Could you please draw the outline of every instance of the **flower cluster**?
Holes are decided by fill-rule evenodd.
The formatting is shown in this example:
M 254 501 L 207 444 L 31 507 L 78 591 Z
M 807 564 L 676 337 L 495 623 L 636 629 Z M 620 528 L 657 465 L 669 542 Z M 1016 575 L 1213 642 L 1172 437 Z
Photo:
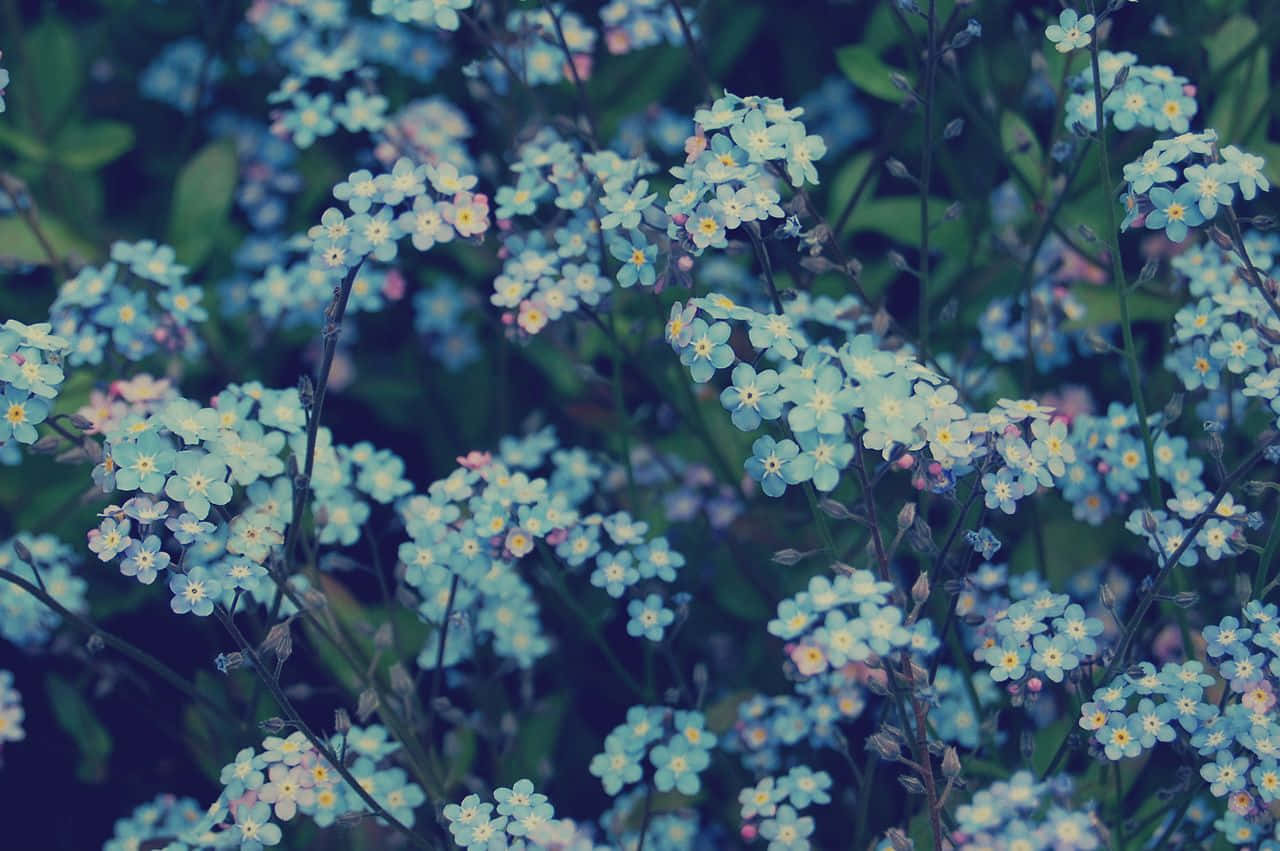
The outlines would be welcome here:
M 15 742 L 23 740 L 26 735 L 23 727 L 24 713 L 21 695 L 13 685 L 13 676 L 11 671 L 0 669 L 0 751 L 6 742 Z
M 1072 323 L 1081 323 L 1088 313 L 1068 284 L 1072 279 L 1089 273 L 1082 258 L 1054 237 L 1045 241 L 1032 266 L 1038 282 L 1015 298 L 1006 296 L 993 299 L 979 316 L 977 322 L 983 348 L 996 362 L 1007 363 L 1025 360 L 1029 343 L 1036 368 L 1042 372 L 1049 372 L 1073 362 L 1073 356 L 1086 357 L 1095 354 L 1085 331 L 1070 327 Z
M 680 20 L 671 4 L 662 0 L 611 0 L 601 7 L 600 16 L 604 29 L 604 42 L 609 53 L 618 55 L 660 44 L 682 44 L 684 39 Z M 698 23 L 694 20 L 685 20 L 695 39 L 698 34 Z
M 226 72 L 220 59 L 207 56 L 204 44 L 196 39 L 188 38 L 171 42 L 144 70 L 138 80 L 139 91 L 144 97 L 165 103 L 184 113 L 189 113 L 197 107 L 197 98 L 204 96 L 207 100 L 211 88 Z
M 49 413 L 51 401 L 57 396 L 65 377 L 62 364 L 70 343 L 66 338 L 53 334 L 50 323 L 25 324 L 9 318 L 0 328 L 0 452 L 8 456 L 16 444 L 32 445 L 38 439 L 35 426 L 45 421 Z
M 1194 98 L 1195 88 L 1186 78 L 1175 74 L 1168 66 L 1150 66 L 1139 64 L 1137 55 L 1127 52 L 1100 51 L 1098 57 L 1099 77 L 1104 95 L 1103 105 L 1104 119 L 1109 116 L 1113 127 L 1121 131 L 1129 131 L 1137 127 L 1149 128 L 1164 133 L 1183 134 L 1189 130 L 1190 121 L 1198 113 L 1198 106 Z M 1096 99 L 1091 66 L 1069 81 L 1075 92 L 1066 99 L 1064 121 L 1068 130 L 1078 125 L 1091 132 L 1097 130 Z M 1088 45 L 1088 36 L 1084 34 L 1084 45 Z M 1057 43 L 1060 50 L 1064 41 Z
M 201 835 L 204 831 L 200 830 L 205 814 L 194 799 L 167 794 L 161 794 L 151 801 L 140 805 L 127 817 L 119 819 L 115 822 L 113 833 L 103 846 L 103 851 L 133 851 L 151 840 L 165 843 L 164 847 L 187 848 L 208 838 Z
M 1246 605 L 1240 618 L 1229 616 L 1201 630 L 1210 669 L 1198 661 L 1165 664 L 1160 668 L 1145 661 L 1100 687 L 1082 707 L 1078 726 L 1089 732 L 1108 761 L 1135 757 L 1161 743 L 1184 738 L 1199 757 L 1199 772 L 1214 797 L 1227 799 L 1228 814 L 1218 828 L 1236 845 L 1257 839 L 1259 826 L 1270 823 L 1266 808 L 1280 797 L 1280 735 L 1273 710 L 1280 685 L 1280 627 L 1276 605 L 1254 600 Z
M 987 848 L 1024 846 L 1087 851 L 1107 846 L 1104 837 L 1099 830 L 1096 817 L 1091 811 L 1075 809 L 1069 801 L 1073 783 L 1069 777 L 1061 776 L 1038 782 L 1030 771 L 1019 771 L 1006 781 L 999 781 L 977 791 L 969 802 L 956 808 L 957 835 L 952 836 L 958 851 L 979 851 Z
M 86 266 L 60 287 L 50 313 L 54 330 L 69 342 L 66 359 L 71 366 L 98 365 L 111 350 L 135 362 L 160 351 L 193 356 L 203 347 L 193 327 L 209 318 L 203 303 L 203 288 L 185 283 L 187 267 L 177 263 L 174 248 L 147 240 L 136 243 L 115 242 L 110 249 L 111 261 L 100 267 Z
M 548 847 L 576 847 L 586 839 L 571 820 L 554 818 L 555 810 L 546 795 L 536 792 L 532 780 L 520 779 L 510 787 L 499 787 L 493 791 L 494 803 L 485 802 L 476 794 L 469 795 L 459 803 L 445 805 L 443 812 L 452 838 L 457 847 L 472 851 L 498 848 L 518 850 Z M 584 847 L 590 849 L 593 845 L 587 840 Z
M 590 773 L 599 778 L 606 794 L 615 798 L 625 789 L 641 781 L 646 761 L 652 769 L 651 781 L 659 792 L 676 791 L 685 796 L 697 795 L 701 787 L 700 775 L 709 766 L 711 749 L 717 744 L 717 736 L 706 728 L 706 717 L 700 712 L 649 706 L 633 706 L 628 710 L 625 722 L 617 726 L 605 739 L 602 752 L 593 757 L 589 767 Z
M 832 779 L 825 771 L 814 771 L 806 765 L 796 765 L 786 775 L 764 777 L 755 784 L 741 790 L 738 797 L 743 824 L 740 833 L 747 841 L 759 836 L 768 841 L 770 851 L 807 851 L 811 846 L 808 838 L 814 830 L 814 818 L 799 815 L 811 806 L 830 804 Z
M 1275 398 L 1280 390 L 1280 373 L 1272 369 L 1280 320 L 1272 311 L 1265 295 L 1251 285 L 1238 270 L 1234 254 L 1209 241 L 1174 258 L 1171 265 L 1185 280 L 1189 294 L 1195 299 L 1176 313 L 1173 326 L 1174 346 L 1164 362 L 1189 391 L 1203 390 L 1213 392 L 1234 384 L 1249 404 L 1255 399 L 1259 405 L 1268 405 L 1273 413 L 1280 414 Z M 1280 255 L 1280 242 L 1272 234 L 1245 233 L 1242 245 L 1255 269 L 1269 275 Z M 1231 401 L 1238 406 L 1239 396 Z
M 545 429 L 522 439 L 505 438 L 497 454 L 474 452 L 459 459 L 460 466 L 447 477 L 430 485 L 425 495 L 414 494 L 401 501 L 398 510 L 410 539 L 399 547 L 404 581 L 421 601 L 417 614 L 437 627 L 417 659 L 422 668 L 451 667 L 471 657 L 480 639 L 492 639 L 494 652 L 527 668 L 549 651 L 548 639 L 542 634 L 531 590 L 516 569 L 519 560 L 535 554 L 544 567 L 544 579 L 558 587 L 566 574 L 590 568 L 590 582 L 616 600 L 633 593 L 627 606 L 629 634 L 658 642 L 676 617 L 656 588 L 675 581 L 685 559 L 663 536 L 647 537 L 648 525 L 622 510 L 609 514 L 581 511 L 605 471 L 582 450 L 558 448 L 553 431 Z M 549 464 L 550 472 L 546 478 L 532 475 Z M 678 608 L 683 608 L 681 595 L 674 596 Z
M 46 593 L 66 609 L 79 615 L 88 612 L 87 584 L 73 569 L 78 561 L 72 548 L 48 533 L 34 536 L 24 532 L 0 544 L 0 569 L 18 577 L 37 587 L 42 583 Z M 47 645 L 63 619 L 25 590 L 10 582 L 0 581 L 0 636 L 19 647 L 32 649 Z

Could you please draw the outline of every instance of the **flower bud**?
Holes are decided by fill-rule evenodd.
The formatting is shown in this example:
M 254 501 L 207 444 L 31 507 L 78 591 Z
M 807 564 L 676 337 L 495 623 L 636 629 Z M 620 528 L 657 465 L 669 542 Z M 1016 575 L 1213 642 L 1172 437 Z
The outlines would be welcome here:
M 924 785 L 920 779 L 913 775 L 907 774 L 903 774 L 898 777 L 898 781 L 908 793 L 920 795 L 925 794 L 926 790 Z
M 915 523 L 917 508 L 916 503 L 910 502 L 903 505 L 897 515 L 897 529 L 902 530 L 910 527 Z
M 921 572 L 915 581 L 911 589 L 911 594 L 913 602 L 923 605 L 929 599 L 931 591 L 930 583 L 926 572 Z
M 894 827 L 889 829 L 886 833 L 886 837 L 895 851 L 914 851 L 915 846 L 914 843 L 902 829 Z
M 342 735 L 346 735 L 350 730 L 352 726 L 350 716 L 345 708 L 339 707 L 334 711 L 334 729 L 337 734 Z
M 403 664 L 397 662 L 389 668 L 389 674 L 391 687 L 394 693 L 402 697 L 407 697 L 413 693 L 415 689 L 414 683 Z
M 942 760 L 941 769 L 943 776 L 949 780 L 958 777 L 961 773 L 962 769 L 956 747 L 947 747 Z
M 372 689 L 366 689 L 359 695 L 356 713 L 357 717 L 362 724 L 375 712 L 379 705 L 379 699 L 377 693 Z
M 374 633 L 373 642 L 375 648 L 384 650 L 390 648 L 394 642 L 394 637 L 393 628 L 389 622 L 381 624 Z
M 292 637 L 290 627 L 290 621 L 286 620 L 271 627 L 261 646 L 262 651 L 273 653 L 279 662 L 283 662 L 288 659 L 292 652 Z

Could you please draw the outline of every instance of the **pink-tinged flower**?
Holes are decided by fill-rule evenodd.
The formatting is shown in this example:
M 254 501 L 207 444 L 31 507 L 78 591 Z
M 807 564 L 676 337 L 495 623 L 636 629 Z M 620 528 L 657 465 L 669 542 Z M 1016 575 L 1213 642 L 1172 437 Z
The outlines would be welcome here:
M 392 269 L 386 274 L 382 288 L 382 293 L 388 300 L 397 301 L 404 297 L 406 290 L 406 283 L 404 275 L 397 269 Z
M 813 644 L 799 644 L 794 646 L 790 652 L 791 661 L 796 665 L 798 671 L 804 676 L 813 676 L 826 670 L 828 666 L 826 655 L 820 646 Z
M 491 453 L 486 451 L 472 450 L 464 456 L 460 456 L 455 459 L 460 466 L 473 470 L 478 470 L 489 465 L 492 459 Z

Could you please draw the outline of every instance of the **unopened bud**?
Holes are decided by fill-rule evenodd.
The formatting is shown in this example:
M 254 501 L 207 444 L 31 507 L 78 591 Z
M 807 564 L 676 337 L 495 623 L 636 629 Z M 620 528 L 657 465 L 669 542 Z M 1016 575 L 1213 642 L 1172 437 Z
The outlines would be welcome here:
M 1024 730 L 1020 735 L 1020 752 L 1024 761 L 1028 761 L 1031 759 L 1035 749 L 1035 735 L 1029 731 Z
M 21 540 L 16 539 L 11 543 L 17 559 L 29 565 L 34 566 L 34 558 L 29 548 Z
M 271 627 L 261 646 L 262 651 L 273 653 L 278 661 L 282 662 L 288 659 L 292 652 L 292 637 L 290 627 L 290 621 L 286 620 Z
M 953 221 L 959 218 L 963 209 L 962 205 L 957 201 L 948 206 L 944 212 L 943 221 Z
M 957 750 L 955 747 L 947 747 L 941 763 L 941 770 L 944 777 L 948 779 L 953 779 L 957 777 L 961 774 L 962 769 Z
M 374 634 L 373 641 L 375 648 L 385 650 L 393 646 L 394 640 L 394 633 L 390 622 L 381 624 Z
M 895 158 L 891 157 L 886 159 L 885 164 L 885 168 L 893 177 L 903 179 L 909 179 L 911 176 L 907 166 L 901 161 Z
M 345 708 L 339 707 L 334 711 L 334 729 L 337 734 L 344 735 L 348 733 L 352 727 L 350 716 Z
M 1245 606 L 1252 597 L 1252 580 L 1248 575 L 1242 572 L 1237 574 L 1235 581 L 1235 589 L 1237 600 L 1241 606 Z
M 916 518 L 917 507 L 915 503 L 906 503 L 898 512 L 896 520 L 898 529 L 903 530 L 912 526 Z
M 867 747 L 871 749 L 882 759 L 889 761 L 897 761 L 901 754 L 901 749 L 899 744 L 896 740 L 882 732 L 871 735 L 867 742 Z
M 376 711 L 379 705 L 379 699 L 377 693 L 372 689 L 365 689 L 359 696 L 357 705 L 356 716 L 362 724 Z
M 88 637 L 85 647 L 88 653 L 92 655 L 101 651 L 105 646 L 105 642 L 99 634 L 95 632 Z
M 905 258 L 901 253 L 891 250 L 886 255 L 891 267 L 900 272 L 905 271 L 909 268 Z
M 414 683 L 403 664 L 397 662 L 389 668 L 389 675 L 391 687 L 394 693 L 402 697 L 407 697 L 413 693 L 415 689 Z
M 1093 243 L 1097 241 L 1097 233 L 1086 225 L 1082 224 L 1077 228 L 1080 235 L 1086 242 Z
M 803 558 L 804 554 L 793 548 L 787 548 L 775 552 L 772 557 L 772 562 L 786 566 L 790 566 L 796 564 Z
M 889 829 L 886 833 L 886 837 L 889 841 L 894 851 L 914 851 L 914 842 L 902 829 L 894 827 Z
M 49 455 L 55 454 L 60 448 L 61 442 L 58 436 L 54 435 L 46 435 L 31 445 L 31 451 L 36 454 Z
M 91 430 L 94 426 L 93 421 L 79 414 L 73 414 L 68 419 L 73 426 L 79 430 L 84 431 Z
M 825 498 L 819 501 L 819 507 L 827 516 L 837 520 L 844 520 L 852 518 L 854 516 L 843 503 L 831 498 Z
M 926 572 L 921 572 L 910 589 L 913 602 L 923 605 L 929 599 L 931 591 L 930 583 Z
M 1109 610 L 1114 608 L 1116 601 L 1116 597 L 1115 592 L 1111 589 L 1110 585 L 1105 583 L 1100 586 L 1099 593 L 1100 601 L 1104 608 Z
M 273 735 L 277 735 L 287 727 L 287 723 L 282 719 L 278 717 L 272 717 L 258 723 L 260 729 L 269 734 Z
M 1180 418 L 1183 408 L 1183 401 L 1184 397 L 1182 393 L 1174 393 L 1164 407 L 1164 414 L 1166 421 L 1172 422 Z
M 1141 516 L 1142 528 L 1148 534 L 1155 534 L 1158 528 L 1158 522 L 1153 512 L 1148 509 L 1143 509 Z
M 920 779 L 913 775 L 907 774 L 903 774 L 898 777 L 899 782 L 908 793 L 920 795 L 925 794 L 926 790 L 924 785 Z
M 964 119 L 957 117 L 948 122 L 945 126 L 943 132 L 943 136 L 944 140 L 949 140 L 957 138 L 962 134 L 965 124 Z

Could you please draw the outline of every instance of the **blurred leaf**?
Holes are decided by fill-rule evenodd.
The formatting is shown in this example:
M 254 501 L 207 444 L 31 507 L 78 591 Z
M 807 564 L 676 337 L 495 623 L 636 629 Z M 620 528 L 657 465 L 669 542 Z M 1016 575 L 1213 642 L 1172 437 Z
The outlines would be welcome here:
M 732 728 L 738 718 L 738 706 L 752 697 L 757 692 L 747 689 L 743 689 L 726 695 L 711 703 L 705 711 L 707 729 L 720 736 Z
M 55 673 L 49 673 L 44 680 L 52 711 L 58 724 L 75 741 L 80 753 L 80 762 L 77 768 L 77 778 L 86 783 L 101 783 L 107 779 L 107 764 L 112 748 L 111 736 L 96 716 L 77 688 Z
M 845 229 L 846 234 L 862 231 L 873 231 L 881 234 L 904 246 L 918 247 L 920 241 L 919 218 L 919 198 L 915 196 L 897 196 L 870 200 L 860 203 L 849 219 Z M 928 202 L 928 221 L 934 225 L 941 222 L 950 202 L 939 198 L 930 198 Z M 962 222 L 957 219 L 942 224 L 931 232 L 931 238 L 955 238 L 957 229 L 962 229 Z
M 197 266 L 203 261 L 213 246 L 216 233 L 229 214 L 238 175 L 237 161 L 233 143 L 224 140 L 211 143 L 198 152 L 183 168 L 177 178 L 171 210 L 168 241 L 175 249 L 178 260 L 189 266 Z
M 461 781 L 471 769 L 477 750 L 477 740 L 474 731 L 466 728 L 456 728 L 446 733 L 444 751 L 448 757 L 449 765 L 444 785 L 446 789 L 452 787 Z
M 717 579 L 713 586 L 713 595 L 718 605 L 730 613 L 743 620 L 757 622 L 768 619 L 772 614 L 765 598 L 752 584 L 743 577 L 738 568 L 723 564 Z
M 1120 309 L 1117 295 L 1112 287 L 1077 286 L 1072 289 L 1072 295 L 1087 309 L 1084 318 L 1063 323 L 1065 329 L 1095 328 L 1101 325 L 1120 323 Z M 1127 299 L 1131 320 L 1165 322 L 1171 319 L 1182 305 L 1178 300 L 1142 292 L 1131 292 Z
M 183 712 L 184 741 L 199 767 L 210 782 L 217 782 L 223 765 L 227 762 L 226 755 L 219 751 L 220 743 L 217 731 L 210 722 L 209 713 L 195 703 L 190 703 Z M 207 671 L 197 671 L 195 678 L 195 688 L 217 704 L 226 707 L 225 697 L 226 691 L 225 684 Z
M 562 727 L 567 706 L 567 697 L 562 692 L 541 701 L 539 709 L 522 719 L 511 750 L 504 759 L 500 774 L 503 783 L 508 785 L 522 778 L 528 778 L 538 782 L 543 775 L 542 767 L 551 767 L 556 750 L 556 742 Z
M 27 64 L 15 78 L 15 87 L 19 93 L 15 99 L 22 108 L 23 115 L 39 115 L 38 127 L 42 134 L 49 135 L 67 118 L 71 107 L 78 99 L 84 79 L 81 64 L 82 47 L 73 31 L 56 16 L 48 15 L 29 31 L 23 45 Z
M 1003 150 L 1010 160 L 1013 166 L 1030 186 L 1035 187 L 1040 185 L 1042 176 L 1043 150 L 1033 131 L 1024 119 L 1013 111 L 1005 111 L 1001 118 L 1000 135 Z
M 1257 127 L 1253 135 L 1265 139 L 1267 122 L 1261 114 L 1268 106 L 1270 87 L 1268 51 L 1263 45 L 1252 46 L 1250 54 L 1225 76 L 1215 90 L 1215 101 L 1206 126 L 1217 128 L 1225 144 L 1249 145 L 1252 140 L 1244 135 L 1251 126 Z M 1250 18 L 1238 15 L 1230 18 L 1214 33 L 1204 39 L 1210 70 L 1216 73 L 1238 57 L 1258 34 L 1258 25 Z
M 71 168 L 81 170 L 93 170 L 112 161 L 121 156 L 133 147 L 135 139 L 133 128 L 126 124 L 112 121 L 101 121 L 86 125 L 72 125 L 62 131 L 55 147 L 55 156 L 57 160 Z
M 897 71 L 883 62 L 871 48 L 865 45 L 850 45 L 838 49 L 836 53 L 837 63 L 845 75 L 861 90 L 877 98 L 897 103 L 903 102 L 906 98 L 906 93 L 894 85 L 890 78 L 891 73 Z
M 34 162 L 43 162 L 47 160 L 50 153 L 47 147 L 39 139 L 18 130 L 6 123 L 0 123 L 0 145 L 11 150 L 20 157 L 28 159 Z
M 746 6 L 739 4 L 733 8 L 732 17 L 716 22 L 715 38 L 708 42 L 709 55 L 707 60 L 712 74 L 716 76 L 722 75 L 730 69 L 751 40 L 755 37 L 765 18 L 765 10 L 759 6 Z
M 851 158 L 849 162 L 842 166 L 830 183 L 829 190 L 830 203 L 828 210 L 828 216 L 833 228 L 838 217 L 871 166 L 872 153 L 867 150 Z M 877 178 L 873 176 L 862 197 L 870 198 L 874 192 Z
M 44 250 L 24 219 L 16 216 L 0 218 L 0 255 L 21 260 L 35 265 L 45 265 L 49 262 Z M 39 217 L 39 225 L 59 258 L 64 258 L 73 253 L 86 260 L 92 261 L 100 254 L 94 246 L 73 233 L 66 225 L 42 210 Z

